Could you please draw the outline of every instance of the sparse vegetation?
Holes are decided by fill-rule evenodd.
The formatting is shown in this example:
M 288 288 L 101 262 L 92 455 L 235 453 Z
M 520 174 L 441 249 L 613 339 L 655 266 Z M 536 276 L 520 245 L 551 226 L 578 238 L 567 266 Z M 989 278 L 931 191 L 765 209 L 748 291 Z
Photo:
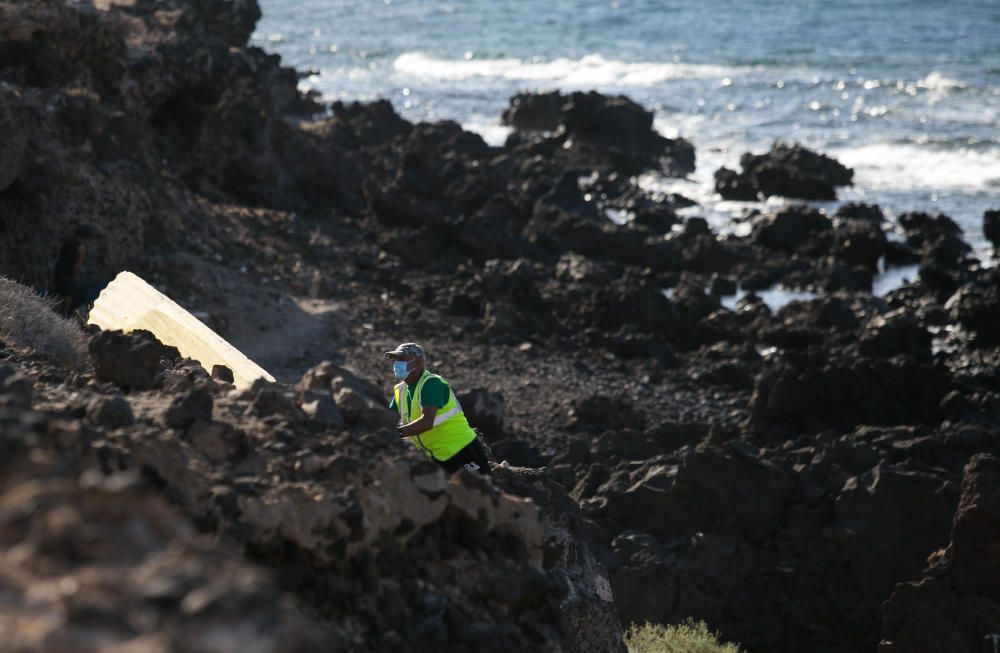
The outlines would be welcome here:
M 629 653 L 741 653 L 741 649 L 736 644 L 720 642 L 718 633 L 711 632 L 705 623 L 689 620 L 683 624 L 671 625 L 656 625 L 648 623 L 642 626 L 632 625 L 624 634 Z
M 0 275 L 0 338 L 13 345 L 30 349 L 60 365 L 75 368 L 83 367 L 87 360 L 83 334 L 78 325 L 71 320 L 62 317 L 53 310 L 53 302 L 37 293 L 30 288 Z

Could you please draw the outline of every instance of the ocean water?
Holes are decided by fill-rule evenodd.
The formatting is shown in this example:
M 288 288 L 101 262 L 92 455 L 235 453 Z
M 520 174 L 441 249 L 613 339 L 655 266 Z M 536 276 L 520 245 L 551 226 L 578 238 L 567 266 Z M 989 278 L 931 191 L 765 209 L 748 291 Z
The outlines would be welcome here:
M 259 46 L 282 55 L 285 63 L 307 72 L 302 87 L 319 91 L 328 100 L 390 99 L 401 114 L 412 120 L 453 119 L 500 145 L 508 133 L 498 120 L 511 95 L 524 90 L 592 90 L 625 94 L 656 112 L 655 127 L 668 136 L 682 135 L 697 146 L 698 170 L 687 179 L 643 178 L 650 189 L 684 193 L 702 205 L 688 211 L 707 216 L 718 229 L 740 227 L 730 219 L 754 205 L 721 201 L 712 191 L 712 174 L 721 165 L 735 167 L 742 152 L 766 150 L 775 139 L 795 140 L 829 153 L 855 169 L 856 186 L 841 193 L 841 199 L 879 203 L 891 216 L 909 210 L 943 211 L 957 220 L 981 258 L 989 251 L 981 230 L 982 213 L 989 208 L 1000 209 L 1000 0 L 834 0 L 702 0 L 698 2 L 667 0 L 260 0 L 263 13 L 253 40 Z

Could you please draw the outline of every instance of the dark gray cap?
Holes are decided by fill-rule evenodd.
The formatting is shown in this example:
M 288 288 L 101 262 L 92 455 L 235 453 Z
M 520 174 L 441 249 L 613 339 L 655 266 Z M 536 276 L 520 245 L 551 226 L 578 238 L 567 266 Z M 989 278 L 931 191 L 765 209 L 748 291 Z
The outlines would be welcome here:
M 422 359 L 424 358 L 424 353 L 422 348 L 415 343 L 402 343 L 394 350 L 385 352 L 384 357 L 388 359 L 393 358 L 398 358 L 406 356 L 413 356 Z

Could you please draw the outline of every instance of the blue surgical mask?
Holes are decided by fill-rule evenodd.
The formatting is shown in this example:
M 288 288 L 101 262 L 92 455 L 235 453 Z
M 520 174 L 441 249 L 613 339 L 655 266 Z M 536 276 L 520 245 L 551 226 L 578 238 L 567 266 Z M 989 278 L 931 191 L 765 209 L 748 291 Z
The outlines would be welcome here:
M 408 376 L 409 372 L 408 367 L 408 363 L 404 361 L 395 361 L 393 365 L 393 371 L 396 378 L 400 379 L 404 379 Z

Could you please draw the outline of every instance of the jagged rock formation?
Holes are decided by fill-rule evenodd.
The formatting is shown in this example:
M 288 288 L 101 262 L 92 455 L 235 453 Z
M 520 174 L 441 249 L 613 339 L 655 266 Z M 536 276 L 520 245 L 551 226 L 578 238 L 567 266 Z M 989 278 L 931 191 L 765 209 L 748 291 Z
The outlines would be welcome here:
M 99 462 L 99 450 L 83 444 L 103 432 L 87 423 L 92 420 L 110 428 L 106 412 L 90 413 L 86 421 L 68 416 L 65 409 L 49 404 L 31 391 L 36 362 L 14 359 L 29 375 L 12 371 L 10 351 L 1 352 L 6 361 L 0 367 L 0 447 L 5 452 L 0 462 L 0 588 L 5 598 L 0 623 L 3 651 L 64 652 L 202 650 L 256 650 L 272 653 L 301 653 L 318 650 L 344 650 L 342 643 L 322 625 L 305 617 L 279 589 L 274 574 L 243 559 L 236 547 L 198 534 L 192 521 L 167 504 L 159 491 L 141 478 L 136 468 L 106 474 Z
M 715 172 L 716 191 L 725 199 L 752 201 L 760 197 L 779 196 L 804 199 L 829 200 L 836 199 L 836 187 L 852 185 L 853 171 L 826 155 L 813 152 L 798 144 L 791 144 L 777 141 L 769 152 L 759 155 L 747 153 L 740 158 L 741 169 L 739 173 L 724 167 Z
M 267 619 L 285 619 L 290 630 L 303 621 L 274 585 L 293 591 L 306 611 L 324 618 L 298 633 L 267 632 L 268 651 L 329 650 L 523 650 L 608 651 L 622 648 L 621 631 L 605 571 L 589 551 L 586 539 L 569 539 L 581 532 L 581 516 L 557 485 L 517 468 L 502 469 L 504 492 L 469 472 L 449 478 L 435 465 L 406 449 L 393 431 L 337 430 L 310 419 L 298 408 L 291 389 L 262 382 L 240 393 L 210 379 L 205 371 L 161 346 L 160 373 L 141 390 L 129 378 L 121 379 L 130 391 L 123 396 L 88 374 L 69 378 L 39 361 L 3 352 L 28 374 L 3 367 L 4 442 L 25 457 L 6 461 L 5 485 L 14 496 L 35 497 L 53 510 L 29 512 L 43 538 L 58 538 L 55 545 L 31 536 L 24 543 L 43 548 L 71 574 L 90 574 L 78 561 L 95 559 L 106 565 L 120 553 L 127 565 L 116 573 L 133 579 L 113 602 L 126 604 L 131 593 L 158 592 L 164 613 L 141 631 L 142 637 L 197 642 L 202 629 L 235 630 L 225 650 L 238 650 L 239 637 L 257 637 Z M 108 623 L 42 632 L 49 650 L 70 639 L 127 641 L 128 629 Z M 23 569 L 14 587 L 21 597 L 10 627 L 29 638 L 32 609 L 26 587 L 54 576 L 41 563 Z M 133 342 L 131 347 L 92 347 L 96 360 L 118 357 L 126 361 L 149 346 L 149 333 L 116 337 Z M 352 415 L 343 371 L 325 368 L 345 413 Z M 159 580 L 170 561 L 191 567 L 186 580 Z M 33 467 L 25 461 L 55 447 L 59 465 Z M 12 532 L 3 540 L 5 555 L 17 556 L 16 515 L 10 513 Z M 101 550 L 92 540 L 130 527 L 133 531 Z M 196 526 L 226 543 L 216 552 L 194 533 Z M 136 484 L 140 476 L 175 503 L 177 510 L 168 508 L 149 485 Z M 52 473 L 58 481 L 51 489 L 31 477 Z M 80 597 L 96 592 L 103 581 L 87 581 Z M 55 519 L 65 535 L 48 535 L 45 525 Z M 74 401 L 66 403 L 67 384 L 76 384 Z M 238 561 L 240 549 L 260 568 Z M 378 401 L 362 410 L 389 412 Z M 80 470 L 87 470 L 79 488 L 72 479 Z M 114 503 L 117 511 L 90 519 Z M 145 519 L 141 528 L 128 520 Z
M 898 584 L 884 607 L 885 615 L 879 652 L 909 651 L 916 652 L 946 650 L 961 653 L 990 650 L 1000 638 L 1000 558 L 996 545 L 1000 539 L 1000 458 L 981 454 L 972 458 L 964 470 L 961 497 L 955 514 L 948 546 L 931 554 L 921 580 Z

